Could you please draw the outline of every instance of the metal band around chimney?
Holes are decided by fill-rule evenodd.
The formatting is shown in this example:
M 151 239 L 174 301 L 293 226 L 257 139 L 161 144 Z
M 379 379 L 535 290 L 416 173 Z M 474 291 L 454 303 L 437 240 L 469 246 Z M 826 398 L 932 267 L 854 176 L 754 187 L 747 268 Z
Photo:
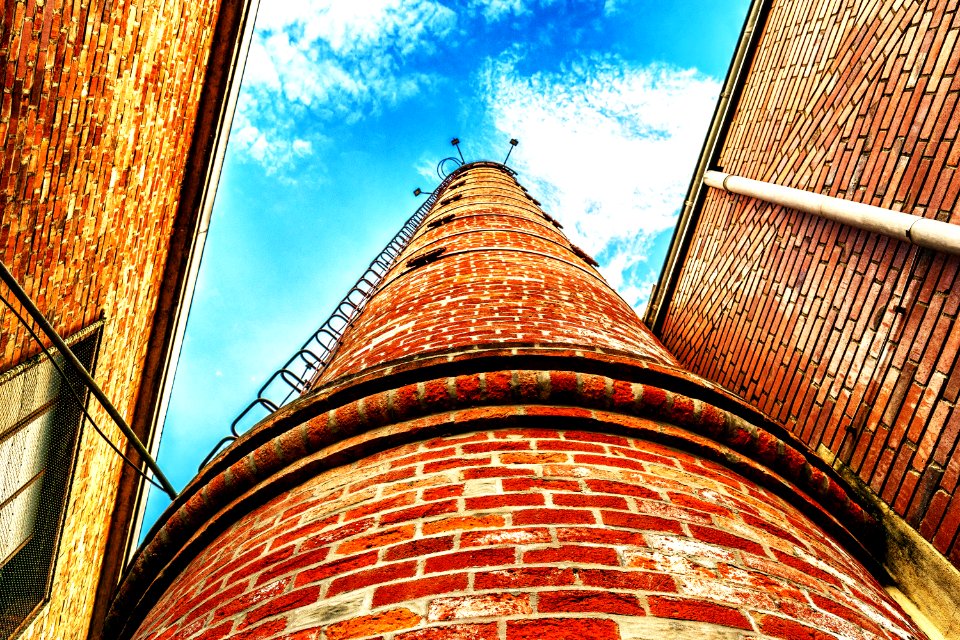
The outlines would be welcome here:
M 824 218 L 942 252 L 960 255 L 960 225 L 950 223 L 825 195 L 714 171 L 706 171 L 702 182 L 707 186 L 805 212 Z

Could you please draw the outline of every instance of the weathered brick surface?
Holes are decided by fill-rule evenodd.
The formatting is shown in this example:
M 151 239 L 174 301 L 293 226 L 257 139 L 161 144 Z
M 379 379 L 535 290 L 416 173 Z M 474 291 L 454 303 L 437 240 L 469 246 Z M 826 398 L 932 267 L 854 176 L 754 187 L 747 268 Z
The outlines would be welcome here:
M 454 180 L 442 194 L 422 226 L 342 342 L 320 382 L 325 383 L 343 375 L 400 359 L 482 345 L 511 346 L 525 344 L 611 349 L 631 353 L 660 363 L 675 364 L 674 360 L 642 326 L 633 310 L 609 288 L 597 271 L 576 253 L 564 236 L 508 173 L 493 167 L 479 167 Z M 435 261 L 412 269 L 407 262 L 441 248 L 444 252 Z
M 956 409 L 960 385 L 959 259 L 746 198 L 710 191 L 662 331 L 665 343 L 686 367 L 725 386 L 793 430 L 814 448 L 822 444 L 841 456 L 877 494 L 960 567 L 960 447 L 960 414 Z M 960 15 L 954 2 L 790 2 L 774 1 L 718 163 L 726 172 L 960 224 L 957 201 L 960 190 L 958 124 Z
M 287 638 L 304 631 L 311 638 L 526 638 L 543 638 L 624 638 L 632 619 L 654 617 L 700 623 L 702 637 L 736 628 L 753 637 L 765 633 L 781 637 L 798 628 L 824 638 L 899 638 L 922 637 L 864 568 L 795 507 L 719 464 L 643 440 L 572 431 L 515 429 L 478 432 L 466 438 L 453 436 L 407 445 L 320 475 L 242 517 L 194 559 L 147 617 L 136 638 L 199 638 L 211 628 L 222 629 L 223 638 L 257 625 L 262 638 Z M 423 506 L 453 501 L 454 510 L 428 511 L 398 527 L 394 516 L 407 508 L 394 497 L 411 495 Z M 510 477 L 474 479 L 467 472 L 473 464 L 527 471 L 524 483 Z M 509 458 L 519 446 L 557 456 L 551 463 Z M 406 479 L 389 479 L 397 464 L 414 472 Z M 448 467 L 429 467 L 439 459 L 465 463 Z M 629 469 L 612 463 L 625 459 L 641 460 Z M 524 505 L 533 495 L 542 507 Z M 670 519 L 646 516 L 669 511 Z M 263 555 L 264 546 L 282 553 Z M 700 472 L 706 468 L 723 482 Z
M 188 150 L 218 2 L 124 0 L 112 3 L 8 0 L 0 12 L 0 64 L 4 85 L 0 98 L 0 184 L 0 248 L 5 263 L 59 332 L 66 336 L 92 323 L 103 313 L 107 317 L 95 377 L 121 411 L 129 418 L 135 399 Z M 89 427 L 84 432 L 50 600 L 21 638 L 81 638 L 85 636 L 121 461 Z M 39 350 L 10 314 L 0 314 L 0 370 L 7 370 Z M 121 446 L 123 440 L 108 418 L 97 411 L 98 424 Z

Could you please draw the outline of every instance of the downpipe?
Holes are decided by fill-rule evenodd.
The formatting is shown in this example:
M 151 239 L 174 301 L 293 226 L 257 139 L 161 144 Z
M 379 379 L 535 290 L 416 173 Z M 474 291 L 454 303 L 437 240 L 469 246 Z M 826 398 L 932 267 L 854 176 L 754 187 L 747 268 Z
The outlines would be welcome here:
M 827 219 L 945 253 L 960 255 L 960 225 L 945 222 L 825 195 L 750 179 L 715 171 L 705 171 L 703 181 L 706 186 L 801 211 Z

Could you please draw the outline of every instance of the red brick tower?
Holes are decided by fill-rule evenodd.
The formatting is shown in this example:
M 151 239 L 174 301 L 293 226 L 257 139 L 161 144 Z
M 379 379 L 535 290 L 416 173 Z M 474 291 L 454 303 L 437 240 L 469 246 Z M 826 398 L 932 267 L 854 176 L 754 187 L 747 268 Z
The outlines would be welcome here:
M 263 421 L 202 470 L 152 532 L 113 602 L 109 634 L 119 638 L 318 638 L 469 639 L 694 637 L 701 638 L 924 638 L 867 569 L 874 520 L 847 495 L 833 471 L 790 434 L 721 388 L 684 371 L 591 265 L 501 164 L 475 163 L 457 169 L 439 189 L 436 204 L 352 324 L 310 392 Z

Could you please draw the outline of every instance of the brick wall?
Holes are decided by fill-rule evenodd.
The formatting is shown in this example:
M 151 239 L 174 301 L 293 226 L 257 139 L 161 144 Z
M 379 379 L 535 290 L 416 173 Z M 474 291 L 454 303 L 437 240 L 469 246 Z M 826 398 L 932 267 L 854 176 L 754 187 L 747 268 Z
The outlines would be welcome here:
M 352 330 L 347 333 L 320 382 L 401 360 L 486 346 L 537 345 L 625 352 L 668 365 L 676 362 L 640 324 L 634 311 L 608 287 L 594 267 L 572 245 L 510 174 L 493 166 L 481 166 L 452 181 L 423 223 L 421 230 L 399 257 Z M 437 260 L 411 269 L 409 261 L 442 250 Z
M 543 426 L 485 431 L 438 438 L 393 449 L 318 476 L 248 513 L 207 546 L 159 601 L 135 637 L 144 639 L 295 638 L 489 639 L 666 637 L 671 632 L 702 638 L 774 637 L 779 638 L 904 638 L 921 636 L 863 567 L 796 508 L 742 476 L 710 460 L 638 439 Z
M 726 386 L 816 447 L 822 444 L 835 454 L 940 551 L 960 567 L 960 495 L 956 491 L 960 474 L 960 414 L 955 409 L 960 389 L 959 259 L 742 197 L 711 191 L 707 195 L 662 333 L 666 345 L 686 367 Z M 956 46 L 960 18 L 955 2 L 773 2 L 718 164 L 729 173 L 958 223 L 958 111 L 960 50 Z
M 59 332 L 68 336 L 105 314 L 106 322 L 95 377 L 117 406 L 129 419 L 136 396 L 188 152 L 218 3 L 125 1 L 109 3 L 18 0 L 6 4 L 0 27 L 0 56 L 4 78 L 0 117 L 0 191 L 3 201 L 0 241 L 3 260 Z M 89 427 L 83 435 L 51 600 L 22 637 L 82 637 L 86 632 L 120 466 L 120 460 Z M 39 350 L 11 316 L 3 313 L 0 323 L 0 369 L 6 370 Z M 124 441 L 109 419 L 97 412 L 98 422 L 117 444 Z

